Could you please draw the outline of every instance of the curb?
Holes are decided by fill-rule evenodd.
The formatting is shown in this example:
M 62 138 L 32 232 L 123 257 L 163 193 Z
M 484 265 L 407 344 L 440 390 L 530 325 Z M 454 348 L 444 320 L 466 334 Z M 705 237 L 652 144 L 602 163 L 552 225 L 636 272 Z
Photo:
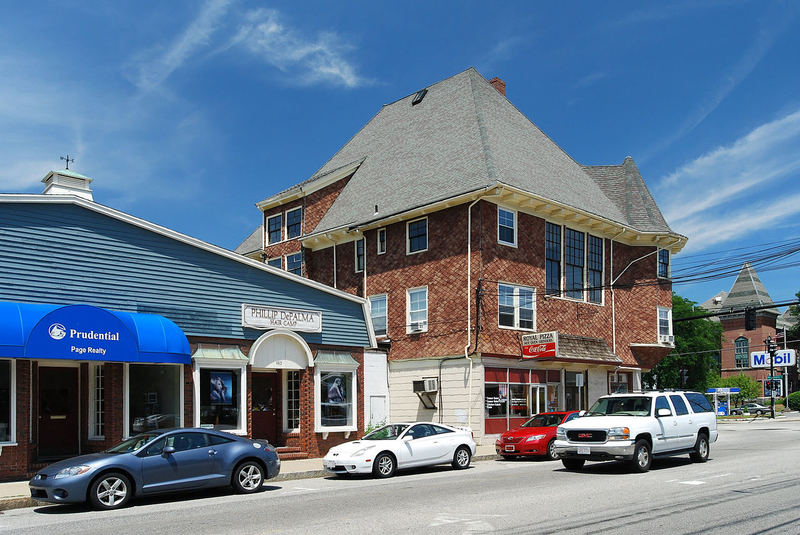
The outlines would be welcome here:
M 29 497 L 20 496 L 18 497 L 0 498 L 0 515 L 3 511 L 15 509 L 52 505 L 55 505 L 47 502 L 42 502 Z M 312 470 L 282 473 L 267 482 L 288 481 L 313 478 L 327 477 L 333 475 L 322 469 L 318 470 Z M 488 454 L 484 455 L 477 455 L 472 458 L 473 462 L 496 460 L 501 459 L 501 456 L 496 454 Z

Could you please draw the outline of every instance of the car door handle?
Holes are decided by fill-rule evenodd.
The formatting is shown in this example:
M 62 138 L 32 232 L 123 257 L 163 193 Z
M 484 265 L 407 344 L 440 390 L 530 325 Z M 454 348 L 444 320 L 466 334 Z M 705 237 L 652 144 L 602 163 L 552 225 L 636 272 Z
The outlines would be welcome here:
M 676 426 L 677 426 L 677 421 L 673 421 L 673 425 Z
M 213 449 L 209 449 L 208 452 L 209 455 L 214 455 L 218 452 L 217 451 Z

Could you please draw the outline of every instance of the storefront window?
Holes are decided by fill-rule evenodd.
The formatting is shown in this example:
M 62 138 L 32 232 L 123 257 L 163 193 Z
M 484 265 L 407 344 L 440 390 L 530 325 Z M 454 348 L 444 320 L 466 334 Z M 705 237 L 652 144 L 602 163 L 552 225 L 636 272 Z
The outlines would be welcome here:
M 530 389 L 529 385 L 519 385 L 514 384 L 509 385 L 510 397 L 510 417 L 526 417 L 530 416 L 529 407 L 529 400 L 528 400 Z
M 341 427 L 353 425 L 352 394 L 353 373 L 336 371 L 321 373 L 319 386 L 320 390 L 321 410 L 320 421 L 322 427 Z
M 485 384 L 485 413 L 486 417 L 500 417 L 505 418 L 507 415 L 507 399 L 508 385 L 502 384 Z
M 300 372 L 295 370 L 286 371 L 285 395 L 286 399 L 284 404 L 285 418 L 285 430 L 290 432 L 299 430 L 300 426 Z
M 12 430 L 11 428 L 12 404 L 12 383 L 11 370 L 12 362 L 7 360 L 0 360 L 0 442 L 10 442 Z
M 241 378 L 240 369 L 199 369 L 200 392 L 200 426 L 223 430 L 240 429 Z M 254 395 L 254 404 L 257 402 Z
M 90 394 L 91 398 L 90 403 L 90 430 L 89 434 L 90 438 L 104 438 L 105 415 L 104 398 L 104 364 L 90 364 Z
M 181 408 L 181 370 L 179 366 L 171 365 L 141 364 L 130 364 L 129 369 L 129 432 L 133 434 L 159 428 L 182 427 Z

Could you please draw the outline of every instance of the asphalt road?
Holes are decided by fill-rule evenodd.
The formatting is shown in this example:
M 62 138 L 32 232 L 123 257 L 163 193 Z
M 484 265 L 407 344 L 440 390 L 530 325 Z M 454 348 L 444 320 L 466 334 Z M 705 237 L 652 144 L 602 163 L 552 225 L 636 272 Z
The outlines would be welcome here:
M 560 462 L 524 461 L 483 461 L 462 472 L 444 466 L 431 470 L 400 473 L 389 481 L 366 478 L 327 478 L 287 481 L 268 486 L 262 494 L 241 497 L 224 490 L 177 497 L 134 501 L 129 508 L 112 512 L 97 512 L 82 506 L 51 506 L 7 511 L 0 516 L 0 533 L 29 534 L 84 534 L 167 533 L 171 534 L 340 533 L 542 533 L 579 534 L 602 533 L 629 534 L 654 533 L 677 534 L 704 533 L 721 534 L 800 533 L 800 421 L 758 421 L 721 425 L 719 441 L 712 445 L 710 461 L 695 465 L 685 456 L 656 461 L 647 474 L 634 474 L 620 463 L 588 463 L 581 472 L 565 472 Z

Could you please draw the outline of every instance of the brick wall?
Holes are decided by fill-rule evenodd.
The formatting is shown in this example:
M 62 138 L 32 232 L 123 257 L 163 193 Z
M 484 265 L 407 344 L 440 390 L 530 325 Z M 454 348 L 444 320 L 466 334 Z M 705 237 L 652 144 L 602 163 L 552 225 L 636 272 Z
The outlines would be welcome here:
M 31 462 L 30 433 L 30 424 L 31 374 L 32 364 L 30 360 L 18 359 L 11 362 L 16 371 L 16 433 L 12 439 L 18 446 L 3 446 L 0 458 L 0 481 L 10 481 L 22 479 L 21 474 L 27 474 L 28 468 Z
M 744 315 L 736 318 L 721 318 L 721 323 L 723 327 L 723 333 L 721 359 L 721 376 L 725 378 L 743 373 L 758 381 L 765 381 L 769 374 L 769 369 L 737 368 L 735 364 L 735 341 L 740 337 L 747 338 L 749 343 L 748 352 L 748 364 L 749 362 L 749 353 L 759 351 L 766 351 L 764 341 L 770 336 L 775 340 L 776 332 L 776 318 L 772 316 L 766 316 L 758 314 L 756 318 L 756 330 L 746 331 Z

